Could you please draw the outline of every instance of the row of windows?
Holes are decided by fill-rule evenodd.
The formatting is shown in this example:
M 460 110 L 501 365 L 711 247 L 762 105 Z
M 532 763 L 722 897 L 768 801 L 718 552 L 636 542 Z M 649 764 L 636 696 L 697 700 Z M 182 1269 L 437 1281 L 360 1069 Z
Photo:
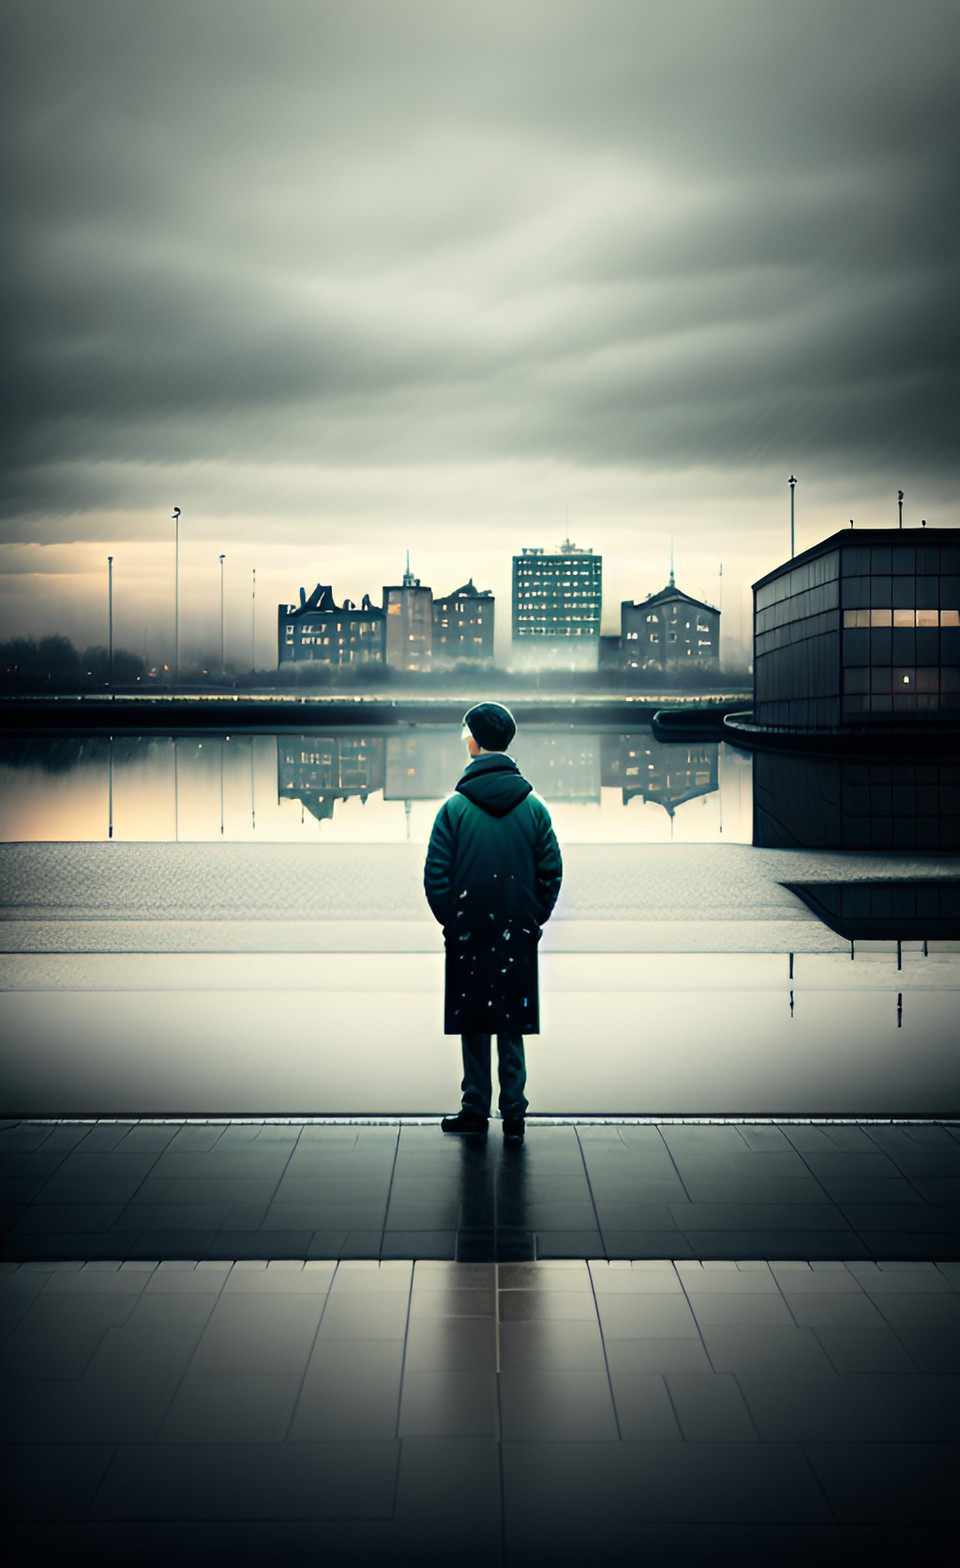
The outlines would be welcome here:
M 582 599 L 589 604 L 598 604 L 598 596 L 592 588 L 556 588 L 552 591 L 550 585 L 534 588 L 521 588 L 515 595 L 516 599 L 543 599 L 544 604 L 552 599 Z
M 562 624 L 558 626 L 541 626 L 537 623 L 536 626 L 521 626 L 515 627 L 515 637 L 598 637 L 599 629 L 595 626 L 566 626 Z
M 770 606 L 836 579 L 839 574 L 839 561 L 837 552 L 830 552 L 803 565 L 785 572 L 757 591 L 756 603 L 758 610 Z
M 826 612 L 822 614 L 788 624 L 767 632 L 758 634 L 755 640 L 755 653 L 758 658 L 773 651 L 784 648 L 809 640 L 815 641 L 832 636 L 835 640 L 837 629 L 837 616 L 835 612 Z
M 870 667 L 859 667 L 846 670 L 844 674 L 844 693 L 887 693 L 913 690 L 920 692 L 935 692 L 942 689 L 960 689 L 960 681 L 950 681 L 960 672 L 948 670 L 941 671 L 938 666 L 904 666 L 879 665 Z
M 581 623 L 596 623 L 599 619 L 599 615 L 590 613 L 582 614 L 571 611 L 561 614 L 527 614 L 519 613 L 514 617 L 515 623 L 527 622 L 540 624 L 546 620 L 558 625 Z
M 831 610 L 839 604 L 839 585 L 836 580 L 804 589 L 792 596 L 761 608 L 759 594 L 757 600 L 756 629 L 761 632 Z
M 843 662 L 847 665 L 905 663 L 960 665 L 960 628 L 906 627 L 881 628 L 859 629 L 846 629 L 843 634 Z
M 848 609 L 843 612 L 843 624 L 845 628 L 874 626 L 885 627 L 914 627 L 960 626 L 960 610 L 952 609 L 872 608 L 868 609 Z
M 875 695 L 851 696 L 844 699 L 843 708 L 844 716 L 848 718 L 863 714 L 891 714 L 903 716 L 914 714 L 960 709 L 960 694 L 918 694 L 905 692 L 891 695 Z
M 843 575 L 878 573 L 903 573 L 929 575 L 960 571 L 960 547 L 952 545 L 925 544 L 916 546 L 898 544 L 844 547 L 841 553 Z
M 334 632 L 342 634 L 344 628 L 342 622 L 330 623 L 321 621 L 315 622 L 286 623 L 286 632 L 288 639 L 292 638 L 299 629 L 301 642 L 305 642 L 314 637 Z M 364 622 L 351 621 L 347 623 L 349 632 L 363 636 L 377 630 L 382 623 L 378 620 L 373 622 Z
M 360 640 L 366 640 L 372 629 L 365 627 L 359 627 L 356 634 L 352 633 L 348 635 L 342 634 L 338 637 L 306 635 L 300 637 L 299 646 L 309 646 L 316 645 L 329 646 L 331 642 L 342 645 L 353 644 Z M 286 640 L 288 646 L 295 645 L 295 639 L 288 636 Z
M 938 608 L 941 604 L 954 605 L 960 602 L 960 578 L 955 574 L 938 578 L 880 574 L 869 577 L 851 577 L 843 581 L 842 604 L 844 608 L 892 607 L 897 608 Z
M 525 584 L 544 584 L 548 585 L 580 582 L 598 584 L 601 574 L 599 569 L 575 569 L 567 571 L 524 571 L 516 573 L 514 579 L 515 588 Z
M 842 572 L 844 578 L 875 575 L 912 575 L 935 578 L 940 575 L 960 573 L 960 545 L 930 543 L 916 546 L 904 544 L 843 545 L 839 552 L 832 551 L 797 568 L 786 570 L 757 591 L 757 609 L 764 609 L 816 585 L 830 581 Z

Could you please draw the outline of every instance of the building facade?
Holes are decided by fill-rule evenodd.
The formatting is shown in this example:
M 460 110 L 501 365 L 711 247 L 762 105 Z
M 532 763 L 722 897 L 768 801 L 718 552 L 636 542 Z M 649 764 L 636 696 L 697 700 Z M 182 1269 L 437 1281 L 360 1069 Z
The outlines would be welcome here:
M 598 661 L 602 600 L 602 557 L 567 540 L 553 553 L 537 547 L 526 547 L 513 560 L 512 625 L 514 651 L 531 655 L 534 662 L 596 667 Z
M 929 724 L 960 719 L 960 529 L 843 530 L 769 573 L 754 585 L 754 716 L 758 724 L 828 730 L 867 725 Z
M 433 599 L 433 660 L 479 662 L 492 660 L 494 655 L 494 622 L 495 600 L 490 590 L 477 591 L 472 579 L 444 599 Z
M 384 613 L 365 595 L 359 610 L 350 600 L 337 607 L 330 585 L 318 584 L 310 597 L 301 587 L 299 605 L 278 605 L 278 664 L 282 666 L 294 662 L 314 662 L 340 667 L 383 662 L 384 655 Z
M 621 604 L 621 648 L 623 663 L 627 668 L 671 673 L 694 668 L 714 672 L 719 666 L 720 611 L 715 607 L 691 597 L 676 587 L 672 569 L 668 586 L 640 603 L 625 600 Z
M 385 659 L 389 667 L 406 672 L 426 672 L 432 668 L 433 646 L 433 597 L 431 588 L 422 586 L 419 579 L 411 573 L 408 556 L 407 567 L 400 585 L 383 586 L 383 603 L 385 618 Z

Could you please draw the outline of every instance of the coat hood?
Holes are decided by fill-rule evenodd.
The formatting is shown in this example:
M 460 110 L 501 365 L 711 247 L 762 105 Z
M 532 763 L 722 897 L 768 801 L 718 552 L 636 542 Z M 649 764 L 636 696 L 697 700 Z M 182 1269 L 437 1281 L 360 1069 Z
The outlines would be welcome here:
M 504 818 L 532 792 L 532 785 L 521 775 L 514 760 L 502 752 L 479 756 L 468 767 L 456 786 L 456 791 L 495 818 Z

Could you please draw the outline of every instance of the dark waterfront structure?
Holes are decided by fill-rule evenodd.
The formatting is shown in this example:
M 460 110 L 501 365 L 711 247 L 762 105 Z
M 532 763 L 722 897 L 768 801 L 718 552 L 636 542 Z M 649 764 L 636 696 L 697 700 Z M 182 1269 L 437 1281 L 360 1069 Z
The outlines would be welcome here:
M 383 604 L 386 621 L 385 648 L 386 663 L 392 668 L 407 672 L 423 672 L 431 670 L 433 651 L 433 597 L 431 588 L 422 586 L 420 580 L 411 573 L 408 554 L 406 567 L 401 585 L 383 586 Z
M 621 601 L 621 648 L 623 664 L 628 668 L 672 673 L 693 668 L 713 672 L 719 665 L 720 610 L 679 590 L 671 569 L 669 585 L 641 602 Z
M 756 750 L 753 759 L 753 841 L 756 847 L 846 850 L 960 850 L 960 762 L 934 757 L 861 758 Z
M 531 655 L 531 664 L 567 664 L 596 669 L 599 651 L 602 595 L 602 557 L 567 540 L 553 553 L 538 547 L 526 547 L 513 558 L 512 629 L 514 652 Z
M 960 720 L 960 529 L 842 530 L 769 573 L 754 585 L 754 722 L 762 726 L 834 731 L 867 726 L 928 726 Z
M 433 600 L 433 650 L 435 660 L 480 662 L 492 660 L 494 652 L 494 624 L 495 598 L 490 590 L 478 590 L 471 579 L 445 598 Z
M 310 596 L 301 587 L 299 605 L 279 605 L 278 610 L 278 665 L 300 662 L 320 663 L 339 667 L 382 662 L 384 657 L 384 611 L 372 605 L 369 595 L 364 595 L 360 609 L 348 600 L 338 607 L 330 586 L 318 584 Z
M 605 787 L 620 788 L 624 806 L 635 798 L 661 805 L 671 818 L 679 806 L 689 800 L 715 792 L 718 788 L 718 744 L 714 742 L 662 743 L 647 729 L 635 733 L 603 736 L 601 784 Z
M 332 819 L 335 802 L 358 797 L 364 802 L 370 794 L 383 789 L 385 772 L 385 741 L 383 736 L 365 736 L 349 733 L 309 736 L 277 736 L 278 799 L 298 800 L 318 821 Z

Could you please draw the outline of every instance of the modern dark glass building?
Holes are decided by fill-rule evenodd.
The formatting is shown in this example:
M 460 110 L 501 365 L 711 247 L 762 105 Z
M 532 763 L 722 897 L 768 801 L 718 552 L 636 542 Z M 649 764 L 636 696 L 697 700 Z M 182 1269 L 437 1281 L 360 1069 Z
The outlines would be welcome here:
M 754 584 L 754 719 L 759 725 L 819 730 L 960 722 L 960 529 L 842 530 L 774 570 Z

